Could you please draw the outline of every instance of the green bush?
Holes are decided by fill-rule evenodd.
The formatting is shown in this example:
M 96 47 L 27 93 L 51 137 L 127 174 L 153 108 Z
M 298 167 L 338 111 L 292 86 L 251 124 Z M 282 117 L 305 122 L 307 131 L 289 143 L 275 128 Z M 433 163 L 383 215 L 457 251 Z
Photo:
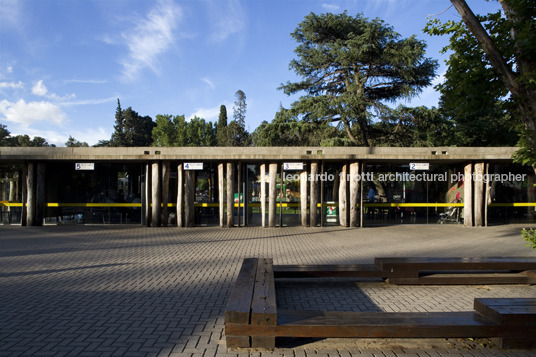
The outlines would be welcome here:
M 522 236 L 525 241 L 527 241 L 527 242 L 526 246 L 531 248 L 532 249 L 536 249 L 536 230 L 534 229 L 528 229 L 523 228 L 522 232 Z

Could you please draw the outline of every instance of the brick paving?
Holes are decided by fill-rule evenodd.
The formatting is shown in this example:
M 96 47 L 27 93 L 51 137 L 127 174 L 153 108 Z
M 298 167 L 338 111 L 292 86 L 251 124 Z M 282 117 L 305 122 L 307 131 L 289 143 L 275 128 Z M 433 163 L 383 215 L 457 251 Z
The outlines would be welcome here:
M 455 226 L 408 226 L 357 229 L 288 227 L 281 229 L 244 228 L 226 229 L 203 227 L 188 229 L 123 226 L 84 226 L 0 227 L 0 356 L 311 356 L 451 356 L 536 356 L 536 352 L 523 350 L 503 351 L 486 341 L 454 340 L 282 339 L 274 352 L 236 351 L 227 354 L 223 332 L 223 314 L 231 288 L 244 257 L 273 257 L 276 264 L 370 263 L 377 256 L 534 256 L 535 252 L 525 247 L 520 235 L 521 226 L 501 226 L 478 229 Z M 332 281 L 293 282 L 288 280 L 278 281 L 278 305 L 287 308 L 314 309 L 321 308 L 344 311 L 438 311 L 471 310 L 473 297 L 536 297 L 536 287 L 523 285 L 501 286 L 480 286 L 420 287 L 390 286 L 380 282 Z

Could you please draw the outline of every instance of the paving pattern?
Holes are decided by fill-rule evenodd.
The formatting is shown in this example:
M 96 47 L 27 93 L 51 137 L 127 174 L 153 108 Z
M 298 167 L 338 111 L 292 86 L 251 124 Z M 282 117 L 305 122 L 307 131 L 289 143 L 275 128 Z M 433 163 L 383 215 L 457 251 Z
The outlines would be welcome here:
M 486 341 L 452 340 L 282 339 L 274 352 L 242 351 L 226 352 L 223 313 L 234 281 L 244 257 L 273 257 L 276 264 L 372 263 L 375 256 L 532 256 L 536 253 L 525 247 L 520 235 L 521 226 L 501 226 L 478 229 L 455 226 L 412 226 L 408 225 L 359 229 L 323 228 L 244 228 L 226 229 L 203 227 L 187 229 L 128 226 L 88 226 L 0 227 L 0 356 L 310 356 L 451 356 L 536 356 L 536 351 L 503 351 Z M 473 297 L 536 297 L 536 287 L 523 285 L 501 286 L 484 286 L 418 287 L 390 286 L 380 282 L 359 282 L 333 279 L 326 281 L 295 282 L 284 280 L 277 283 L 279 307 L 349 311 L 440 311 L 471 310 Z

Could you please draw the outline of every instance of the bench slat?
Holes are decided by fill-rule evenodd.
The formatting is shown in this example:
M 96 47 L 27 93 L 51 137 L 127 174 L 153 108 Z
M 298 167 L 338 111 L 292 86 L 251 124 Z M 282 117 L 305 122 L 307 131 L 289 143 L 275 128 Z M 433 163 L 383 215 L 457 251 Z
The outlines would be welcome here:
M 258 262 L 258 258 L 245 258 L 235 284 L 225 311 L 225 323 L 243 323 L 248 324 L 250 320 L 250 313 L 252 301 L 255 278 Z
M 491 320 L 497 323 L 507 325 L 532 325 L 536 330 L 536 298 L 519 298 L 515 299 L 509 298 L 476 298 L 474 302 L 474 309 L 481 314 Z
M 530 281 L 526 274 L 520 273 L 464 273 L 462 274 L 432 274 L 415 278 L 388 278 L 387 281 L 389 284 L 410 285 L 482 285 L 491 284 L 495 285 L 504 284 L 528 284 Z
M 277 309 L 276 298 L 275 281 L 273 269 L 273 260 L 267 258 L 263 259 L 259 259 L 257 269 L 253 296 L 251 308 L 251 326 L 261 325 L 275 326 L 277 323 Z M 264 336 L 260 337 L 252 335 L 251 346 L 255 348 L 257 347 L 261 348 L 272 349 L 275 347 L 275 336 Z
M 445 258 L 438 257 L 430 258 L 408 257 L 404 258 L 375 258 L 374 262 L 380 269 L 386 272 L 392 271 L 429 271 L 476 270 L 499 271 L 519 271 L 532 270 L 536 269 L 536 257 L 490 257 L 468 258 L 455 258 L 457 257 Z
M 274 266 L 274 274 L 276 278 L 310 278 L 333 277 L 352 277 L 375 278 L 383 278 L 383 271 L 379 269 L 376 265 L 370 264 L 348 264 L 344 265 L 278 265 Z
M 357 337 L 362 338 L 422 338 L 493 337 L 501 336 L 502 326 L 474 312 L 447 312 L 419 313 L 408 312 L 398 313 L 327 312 L 323 311 L 278 311 L 278 325 L 272 326 L 235 325 L 232 330 L 238 334 L 242 333 L 251 335 L 270 336 L 304 337 L 345 338 Z M 522 331 L 515 326 L 514 329 L 508 332 L 508 336 L 518 336 Z

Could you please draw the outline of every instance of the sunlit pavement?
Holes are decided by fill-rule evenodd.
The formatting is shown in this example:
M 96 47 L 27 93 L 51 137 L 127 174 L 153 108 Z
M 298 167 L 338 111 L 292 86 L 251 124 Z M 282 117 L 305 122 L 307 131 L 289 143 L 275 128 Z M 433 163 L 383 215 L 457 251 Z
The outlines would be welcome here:
M 223 229 L 215 227 L 177 228 L 147 228 L 136 226 L 90 226 L 0 227 L 0 355 L 79 356 L 213 356 L 217 355 L 334 356 L 485 356 L 489 355 L 522 356 L 536 355 L 536 351 L 503 351 L 485 341 L 455 340 L 367 340 L 360 339 L 280 340 L 274 352 L 237 351 L 226 353 L 223 313 L 234 281 L 244 257 L 273 257 L 276 264 L 371 263 L 376 256 L 535 256 L 535 252 L 526 247 L 520 233 L 522 226 L 516 225 L 481 228 L 467 228 L 455 225 L 407 225 L 358 229 L 328 228 L 245 228 Z M 278 283 L 278 305 L 287 308 L 321 308 L 343 311 L 442 311 L 471 310 L 474 297 L 536 297 L 536 288 L 527 285 L 426 287 L 389 286 L 380 282 L 284 282 Z

